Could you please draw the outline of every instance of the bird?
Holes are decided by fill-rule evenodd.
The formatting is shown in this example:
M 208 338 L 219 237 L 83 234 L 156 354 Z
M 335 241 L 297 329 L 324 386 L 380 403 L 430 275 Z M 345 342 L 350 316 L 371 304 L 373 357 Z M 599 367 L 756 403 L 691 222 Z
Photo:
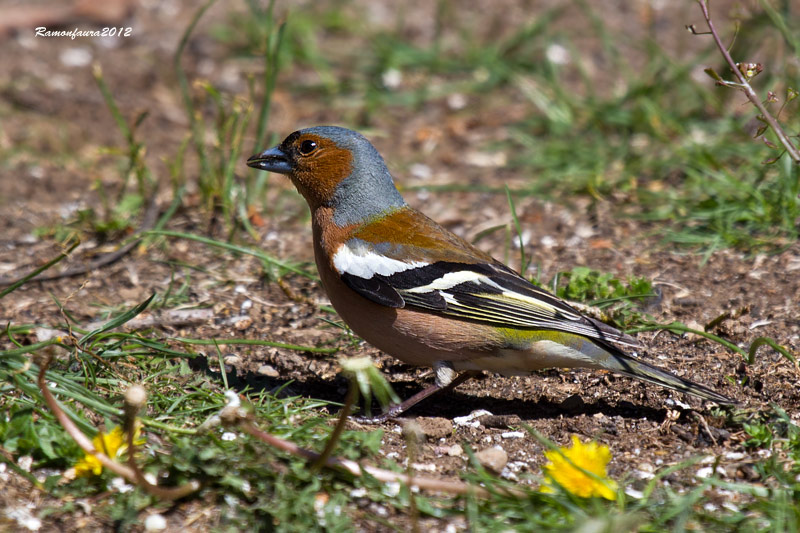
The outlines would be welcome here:
M 581 368 L 607 370 L 722 404 L 737 403 L 724 395 L 630 355 L 618 346 L 637 347 L 637 339 L 576 310 L 571 304 L 535 285 L 504 264 L 443 227 L 404 201 L 382 156 L 366 137 L 356 131 L 336 126 L 316 126 L 293 132 L 279 144 L 247 159 L 247 166 L 288 176 L 311 210 L 314 256 L 321 283 L 337 313 L 356 334 L 380 350 L 408 364 L 434 368 L 434 383 L 402 402 L 389 406 L 374 422 L 397 417 L 422 400 L 443 389 L 450 389 L 484 371 L 508 375 L 526 375 L 545 368 Z

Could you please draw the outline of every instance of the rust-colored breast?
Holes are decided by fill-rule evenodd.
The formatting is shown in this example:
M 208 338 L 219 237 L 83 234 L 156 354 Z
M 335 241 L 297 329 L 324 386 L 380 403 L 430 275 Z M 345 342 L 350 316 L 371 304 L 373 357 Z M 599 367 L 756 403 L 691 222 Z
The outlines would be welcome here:
M 320 207 L 312 211 L 312 226 L 314 242 L 315 258 L 321 277 L 323 268 L 334 273 L 336 272 L 333 263 L 333 257 L 340 245 L 349 239 L 357 226 L 353 225 L 342 227 L 337 226 L 333 221 L 334 208 L 329 207 Z

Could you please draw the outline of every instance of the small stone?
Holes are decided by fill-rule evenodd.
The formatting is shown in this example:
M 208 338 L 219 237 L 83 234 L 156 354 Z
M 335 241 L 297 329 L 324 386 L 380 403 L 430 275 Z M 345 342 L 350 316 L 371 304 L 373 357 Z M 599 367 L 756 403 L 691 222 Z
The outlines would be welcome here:
M 17 463 L 20 469 L 26 472 L 30 472 L 33 462 L 33 456 L 26 455 L 19 458 Z
M 65 48 L 60 55 L 60 59 L 62 64 L 69 67 L 84 67 L 90 64 L 93 58 L 91 50 L 85 47 L 73 47 L 71 48 Z
M 257 370 L 257 374 L 268 377 L 279 377 L 279 373 L 273 366 L 269 365 L 261 365 Z
M 485 168 L 494 168 L 507 166 L 507 155 L 503 152 L 487 152 L 473 151 L 465 153 L 464 161 L 469 165 Z
M 484 410 L 476 410 L 466 416 L 460 417 L 455 417 L 453 421 L 455 425 L 462 426 L 478 428 L 481 424 L 479 418 L 485 416 L 490 416 L 493 414 L 488 411 Z
M 145 520 L 144 525 L 145 531 L 149 532 L 162 531 L 167 528 L 167 521 L 162 515 L 158 514 L 150 514 Z
M 483 415 L 477 418 L 481 425 L 487 428 L 497 428 L 504 429 L 521 425 L 522 421 L 519 416 L 515 415 Z
M 698 322 L 693 320 L 689 320 L 686 324 L 688 328 L 699 331 L 704 331 L 705 327 Z M 684 338 L 690 341 L 694 341 L 700 339 L 700 336 L 694 333 L 690 332 L 684 333 Z
M 241 331 L 245 330 L 251 326 L 253 322 L 252 318 L 248 317 L 244 317 L 234 323 L 234 329 Z
M 640 470 L 646 472 L 651 473 L 655 472 L 655 468 L 652 464 L 645 462 L 638 464 L 639 471 Z
M 698 478 L 708 478 L 715 474 L 720 477 L 724 478 L 728 477 L 727 472 L 722 466 L 717 466 L 716 470 L 711 466 L 699 468 L 695 475 Z
M 508 456 L 505 450 L 498 446 L 496 446 L 479 451 L 475 455 L 476 458 L 483 467 L 492 472 L 499 475 L 502 472 L 508 461 Z
M 239 364 L 243 361 L 242 360 L 239 356 L 231 354 L 227 355 L 223 358 L 224 364 L 234 366 Z
M 403 78 L 402 72 L 395 68 L 389 68 L 382 74 L 381 78 L 384 86 L 389 89 L 397 89 L 402 84 Z
M 415 420 L 421 429 L 423 434 L 430 439 L 436 439 L 449 436 L 453 433 L 453 423 L 448 419 L 440 417 L 420 417 Z
M 411 466 L 413 469 L 419 472 L 424 472 L 435 473 L 437 470 L 437 465 L 430 463 L 412 463 Z
M 455 111 L 463 109 L 467 106 L 468 102 L 467 97 L 460 93 L 453 93 L 448 96 L 446 100 L 447 104 L 450 109 Z
M 69 335 L 67 333 L 56 329 L 44 328 L 35 328 L 34 331 L 38 342 L 43 342 L 47 341 L 55 337 L 65 337 Z
M 453 457 L 459 457 L 463 455 L 463 449 L 461 445 L 459 444 L 455 444 L 451 446 L 450 446 L 447 451 L 447 455 Z
M 410 174 L 416 178 L 423 180 L 426 180 L 432 177 L 433 173 L 432 169 L 427 165 L 418 163 L 413 165 L 409 168 Z

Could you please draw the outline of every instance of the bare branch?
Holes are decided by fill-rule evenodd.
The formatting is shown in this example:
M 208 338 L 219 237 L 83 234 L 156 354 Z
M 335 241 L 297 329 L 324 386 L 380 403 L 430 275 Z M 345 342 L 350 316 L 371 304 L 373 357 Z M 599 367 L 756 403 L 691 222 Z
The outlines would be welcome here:
M 773 130 L 781 143 L 791 158 L 796 164 L 800 164 L 800 152 L 797 147 L 793 144 L 779 122 L 771 115 L 749 83 L 749 77 L 732 58 L 727 48 L 723 43 L 711 19 L 708 4 L 708 0 L 697 0 L 710 31 L 718 48 L 731 69 L 739 81 L 737 87 L 741 89 L 750 101 L 760 112 L 765 120 Z M 692 25 L 686 28 L 693 33 L 698 34 Z

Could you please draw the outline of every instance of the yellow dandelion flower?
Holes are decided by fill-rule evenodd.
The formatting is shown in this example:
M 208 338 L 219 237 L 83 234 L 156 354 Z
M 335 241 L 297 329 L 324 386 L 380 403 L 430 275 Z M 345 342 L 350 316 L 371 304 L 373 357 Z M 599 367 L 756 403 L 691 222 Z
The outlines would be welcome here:
M 116 425 L 109 433 L 100 432 L 92 439 L 92 443 L 95 449 L 100 452 L 113 459 L 119 459 L 127 450 L 127 439 L 121 427 Z M 75 465 L 75 473 L 76 477 L 95 475 L 101 475 L 103 467 L 102 464 L 94 454 L 87 453 L 82 460 Z M 140 429 L 137 425 L 134 436 L 135 442 L 138 445 L 144 443 L 144 439 L 140 438 Z
M 543 467 L 545 475 L 553 482 L 543 488 L 543 492 L 552 492 L 554 484 L 560 486 L 569 492 L 579 497 L 586 498 L 598 496 L 615 501 L 617 485 L 613 480 L 607 478 L 606 468 L 611 458 L 611 453 L 608 446 L 594 442 L 582 443 L 578 437 L 573 435 L 571 448 L 562 447 L 557 450 L 552 450 L 545 452 L 545 456 L 550 462 Z M 588 475 L 580 469 L 593 474 L 597 477 Z

